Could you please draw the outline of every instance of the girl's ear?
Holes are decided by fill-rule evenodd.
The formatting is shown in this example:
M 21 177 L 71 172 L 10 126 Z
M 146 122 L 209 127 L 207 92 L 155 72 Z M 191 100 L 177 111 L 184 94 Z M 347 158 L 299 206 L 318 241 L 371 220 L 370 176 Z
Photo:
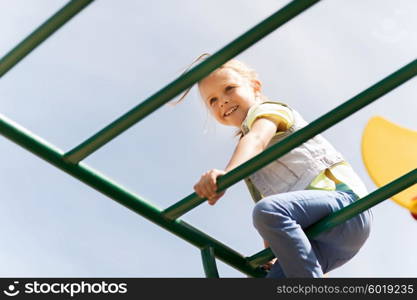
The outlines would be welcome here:
M 259 80 L 255 79 L 252 79 L 252 84 L 253 90 L 255 94 L 255 96 L 257 99 L 261 96 L 262 84 Z
M 259 80 L 255 79 L 252 80 L 252 85 L 256 94 L 260 94 L 261 92 L 262 84 Z

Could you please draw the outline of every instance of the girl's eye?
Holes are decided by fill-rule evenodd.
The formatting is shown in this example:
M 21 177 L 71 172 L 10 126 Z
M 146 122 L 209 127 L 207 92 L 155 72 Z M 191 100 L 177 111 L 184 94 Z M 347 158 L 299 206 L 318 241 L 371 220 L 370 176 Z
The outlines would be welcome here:
M 235 87 L 233 86 L 227 86 L 225 89 L 226 93 L 227 92 L 233 89 Z
M 212 105 L 216 100 L 217 102 L 217 98 L 211 98 L 210 101 L 210 105 Z

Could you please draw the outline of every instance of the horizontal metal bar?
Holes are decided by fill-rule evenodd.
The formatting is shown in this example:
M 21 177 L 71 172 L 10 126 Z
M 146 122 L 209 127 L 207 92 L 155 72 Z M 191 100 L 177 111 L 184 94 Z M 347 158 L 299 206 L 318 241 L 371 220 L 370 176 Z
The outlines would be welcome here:
M 362 92 L 309 124 L 256 156 L 222 176 L 218 178 L 218 192 L 222 191 L 250 175 L 288 152 L 346 118 L 413 77 L 417 74 L 417 60 L 415 60 L 400 69 Z M 175 219 L 196 207 L 205 201 L 205 198 L 200 198 L 195 192 L 164 210 L 163 214 L 170 219 Z
M 295 0 L 254 27 L 230 43 L 198 65 L 166 86 L 119 118 L 91 137 L 65 154 L 64 159 L 68 162 L 75 164 L 83 159 L 150 114 L 167 102 L 229 60 L 245 50 L 258 41 L 320 0 Z
M 94 0 L 71 0 L 62 8 L 47 20 L 9 52 L 0 60 L 0 78 L 4 75 L 13 67 L 26 56 L 68 21 L 77 14 Z
M 342 209 L 322 219 L 318 222 L 305 229 L 305 232 L 309 239 L 313 239 L 323 232 L 328 230 L 346 221 L 367 210 L 385 200 L 390 198 L 417 183 L 417 168 L 413 170 L 369 194 L 363 198 L 358 200 Z M 258 266 L 267 262 L 274 258 L 275 256 L 269 247 L 247 258 L 254 267 Z
M 161 214 L 161 210 L 130 191 L 114 182 L 102 174 L 82 163 L 75 165 L 63 162 L 63 152 L 59 149 L 43 140 L 30 132 L 21 126 L 1 115 L 0 116 L 0 134 L 36 155 L 51 164 L 70 175 L 74 177 L 126 207 L 199 248 L 209 245 L 214 249 L 217 257 L 226 263 L 240 271 L 250 276 L 259 277 L 263 277 L 266 273 L 259 269 L 250 266 L 246 260 L 242 255 L 187 223 L 181 220 L 177 220 L 173 221 L 165 219 Z

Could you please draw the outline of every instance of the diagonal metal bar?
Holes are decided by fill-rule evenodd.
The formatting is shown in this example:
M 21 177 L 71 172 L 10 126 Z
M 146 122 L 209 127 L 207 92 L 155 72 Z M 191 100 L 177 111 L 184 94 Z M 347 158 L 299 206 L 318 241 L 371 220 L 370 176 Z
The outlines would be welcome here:
M 394 180 L 388 184 L 376 190 L 365 197 L 334 213 L 322 219 L 305 230 L 307 236 L 311 239 L 328 230 L 352 218 L 370 208 L 406 189 L 417 183 L 417 168 Z M 258 266 L 265 263 L 275 257 L 270 248 L 267 248 L 247 258 L 254 267 Z
M 55 32 L 68 21 L 94 0 L 71 0 L 67 4 L 41 25 L 27 37 L 14 48 L 5 55 L 0 61 L 0 78 L 4 75 L 20 61 L 34 49 Z
M 214 249 L 216 257 L 240 271 L 250 276 L 257 277 L 263 277 L 265 272 L 255 267 L 250 266 L 244 256 L 182 220 L 177 220 L 173 221 L 165 219 L 162 215 L 160 209 L 154 206 L 139 196 L 129 191 L 93 169 L 82 163 L 75 165 L 67 163 L 63 161 L 63 152 L 30 132 L 26 129 L 5 117 L 0 114 L 0 134 L 36 155 L 51 164 L 121 204 L 188 242 L 201 249 L 209 245 Z
M 245 50 L 280 26 L 284 24 L 316 3 L 321 0 L 295 0 L 290 3 L 233 41 L 211 56 L 206 60 L 172 82 L 116 120 L 78 146 L 66 153 L 64 159 L 68 162 L 75 164 L 83 159 L 129 128 L 192 85 L 229 60 Z
M 417 74 L 417 59 L 416 59 L 390 75 L 334 109 L 302 128 L 283 140 L 263 151 L 263 152 L 237 167 L 218 179 L 218 192 L 222 191 L 229 187 L 270 163 L 274 160 L 284 155 L 296 147 L 341 121 L 413 77 Z M 206 199 L 200 198 L 195 192 L 164 210 L 164 216 L 170 219 L 174 219 L 184 214 L 204 202 Z

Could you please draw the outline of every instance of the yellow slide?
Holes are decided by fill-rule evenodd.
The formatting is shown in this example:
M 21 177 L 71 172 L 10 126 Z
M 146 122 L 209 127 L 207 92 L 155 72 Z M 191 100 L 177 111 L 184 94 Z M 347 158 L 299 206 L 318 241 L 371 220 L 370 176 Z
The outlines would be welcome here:
M 366 168 L 370 176 L 376 185 L 380 187 L 392 181 L 417 167 L 417 132 L 397 125 L 377 115 L 369 120 L 362 137 L 362 157 Z M 417 220 L 417 186 L 416 184 L 394 196 L 392 199 L 397 203 L 409 210 Z

